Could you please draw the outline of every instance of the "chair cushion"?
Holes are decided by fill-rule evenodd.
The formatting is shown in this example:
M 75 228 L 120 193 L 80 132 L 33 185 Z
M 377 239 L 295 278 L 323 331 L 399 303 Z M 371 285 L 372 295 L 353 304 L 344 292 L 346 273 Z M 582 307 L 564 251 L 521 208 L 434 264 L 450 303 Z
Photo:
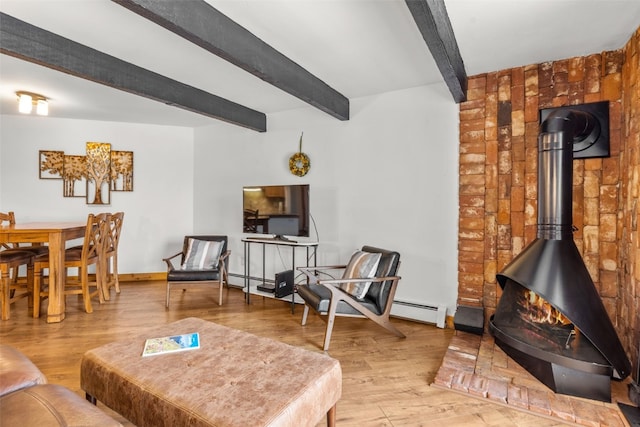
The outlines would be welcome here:
M 33 262 L 34 256 L 32 253 L 15 249 L 6 250 L 0 251 L 0 262 L 10 264 L 18 263 L 25 264 Z
M 373 253 L 356 250 L 353 254 L 348 264 L 345 269 L 342 277 L 343 279 L 366 278 L 371 278 L 375 276 L 381 256 L 381 253 Z M 361 301 L 366 294 L 372 282 L 351 282 L 340 284 L 340 288 Z
M 297 293 L 304 300 L 306 304 L 313 308 L 316 312 L 323 313 L 328 312 L 331 297 L 331 293 L 324 285 L 310 284 L 299 284 L 297 287 Z M 338 302 L 336 312 L 340 314 L 359 315 L 363 314 L 342 300 Z M 364 300 L 360 300 L 358 301 L 370 310 L 370 311 L 379 315 L 381 312 L 375 302 L 366 296 Z
M 181 266 L 181 270 L 196 270 L 217 269 L 220 255 L 223 247 L 223 243 L 219 241 L 211 241 L 189 238 L 188 248 L 183 262 Z
M 220 274 L 218 269 L 199 270 L 183 270 L 173 269 L 168 272 L 167 277 L 167 282 L 194 281 L 218 281 L 220 278 Z

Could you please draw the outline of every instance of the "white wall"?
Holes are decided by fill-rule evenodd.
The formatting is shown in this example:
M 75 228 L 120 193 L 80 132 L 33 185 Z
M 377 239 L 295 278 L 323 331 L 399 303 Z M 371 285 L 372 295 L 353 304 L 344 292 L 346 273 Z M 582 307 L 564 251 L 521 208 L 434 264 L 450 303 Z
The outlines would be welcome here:
M 232 253 L 230 271 L 234 273 L 243 273 L 242 218 L 242 186 L 247 185 L 310 183 L 311 213 L 317 225 L 319 237 L 319 264 L 345 263 L 353 250 L 367 244 L 401 252 L 401 279 L 396 299 L 430 305 L 446 305 L 450 315 L 454 312 L 457 292 L 458 132 L 458 109 L 444 85 L 433 85 L 351 100 L 351 119 L 341 122 L 310 107 L 268 116 L 268 131 L 262 134 L 222 124 L 195 130 L 195 230 L 229 234 Z M 288 171 L 288 157 L 298 150 L 299 135 L 304 131 L 303 150 L 311 158 L 311 170 L 304 178 L 296 177 Z M 267 261 L 267 275 L 290 268 L 289 250 L 279 255 L 271 249 Z M 261 274 L 261 252 L 256 248 L 252 258 L 252 274 Z
M 161 272 L 166 269 L 161 259 L 180 250 L 183 236 L 191 232 L 193 225 L 193 129 L 185 128 L 107 122 L 55 119 L 47 117 L 3 115 L 0 133 L 0 211 L 14 211 L 18 221 L 64 220 L 86 220 L 87 213 L 125 211 L 120 247 L 119 273 Z M 61 180 L 40 180 L 38 172 L 39 150 L 60 150 L 67 154 L 84 155 L 86 141 L 110 142 L 114 150 L 134 151 L 134 192 L 112 192 L 110 206 L 87 205 L 84 198 L 63 198 Z
M 193 129 L 123 123 L 85 121 L 9 115 L 0 116 L 0 211 L 15 211 L 20 221 L 84 219 L 89 212 L 125 210 L 120 263 L 120 273 L 164 272 L 162 258 L 179 250 L 183 235 L 191 233 L 218 233 L 230 235 L 231 273 L 243 273 L 242 220 L 242 185 L 310 183 L 311 212 L 319 231 L 319 264 L 345 262 L 353 250 L 367 244 L 400 251 L 402 260 L 401 277 L 397 299 L 431 305 L 447 305 L 449 315 L 454 313 L 457 293 L 458 133 L 458 109 L 444 85 L 433 85 L 351 100 L 351 120 L 341 122 L 311 107 L 268 116 L 268 132 L 258 133 L 219 122 L 209 127 Z M 86 204 L 84 199 L 62 197 L 61 180 L 38 180 L 38 150 L 61 150 L 69 154 L 84 154 L 85 141 L 111 142 L 113 148 L 134 152 L 134 191 L 113 193 L 110 206 L 97 207 Z M 303 149 L 311 158 L 311 172 L 301 179 L 288 172 L 288 157 L 298 150 L 298 138 L 304 130 Z M 268 274 L 290 268 L 288 251 L 279 255 L 272 249 L 268 254 Z M 252 273 L 260 273 L 260 255 L 255 252 Z

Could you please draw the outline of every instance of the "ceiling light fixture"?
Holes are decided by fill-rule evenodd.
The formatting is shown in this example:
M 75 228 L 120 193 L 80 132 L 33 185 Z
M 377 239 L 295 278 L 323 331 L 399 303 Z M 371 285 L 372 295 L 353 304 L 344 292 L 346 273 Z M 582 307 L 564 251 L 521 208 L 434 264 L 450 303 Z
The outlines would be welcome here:
M 36 106 L 36 114 L 45 116 L 48 115 L 48 102 L 47 98 L 42 95 L 30 92 L 20 91 L 15 93 L 18 97 L 19 107 L 19 113 L 29 114 L 33 111 L 33 107 Z

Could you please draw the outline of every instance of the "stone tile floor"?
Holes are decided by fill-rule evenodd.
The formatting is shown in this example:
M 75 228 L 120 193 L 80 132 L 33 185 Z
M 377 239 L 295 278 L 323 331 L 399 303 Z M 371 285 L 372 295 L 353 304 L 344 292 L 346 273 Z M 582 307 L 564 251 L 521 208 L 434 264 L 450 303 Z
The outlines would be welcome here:
M 608 403 L 554 393 L 509 357 L 495 344 L 492 336 L 486 333 L 481 336 L 457 330 L 452 339 L 432 386 L 462 393 L 539 415 L 578 425 L 620 427 L 629 426 L 618 406 L 618 402 L 630 404 L 627 389 L 630 378 L 623 381 L 612 381 L 612 402 Z

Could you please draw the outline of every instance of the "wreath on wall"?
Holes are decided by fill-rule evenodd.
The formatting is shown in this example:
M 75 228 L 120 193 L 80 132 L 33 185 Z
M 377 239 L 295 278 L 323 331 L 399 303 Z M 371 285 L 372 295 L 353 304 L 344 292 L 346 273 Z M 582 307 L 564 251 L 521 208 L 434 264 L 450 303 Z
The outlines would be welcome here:
M 300 137 L 299 144 L 299 151 L 291 156 L 289 160 L 289 168 L 292 174 L 300 177 L 305 176 L 308 172 L 310 168 L 310 159 L 308 155 L 302 152 L 302 142 L 303 132 Z

